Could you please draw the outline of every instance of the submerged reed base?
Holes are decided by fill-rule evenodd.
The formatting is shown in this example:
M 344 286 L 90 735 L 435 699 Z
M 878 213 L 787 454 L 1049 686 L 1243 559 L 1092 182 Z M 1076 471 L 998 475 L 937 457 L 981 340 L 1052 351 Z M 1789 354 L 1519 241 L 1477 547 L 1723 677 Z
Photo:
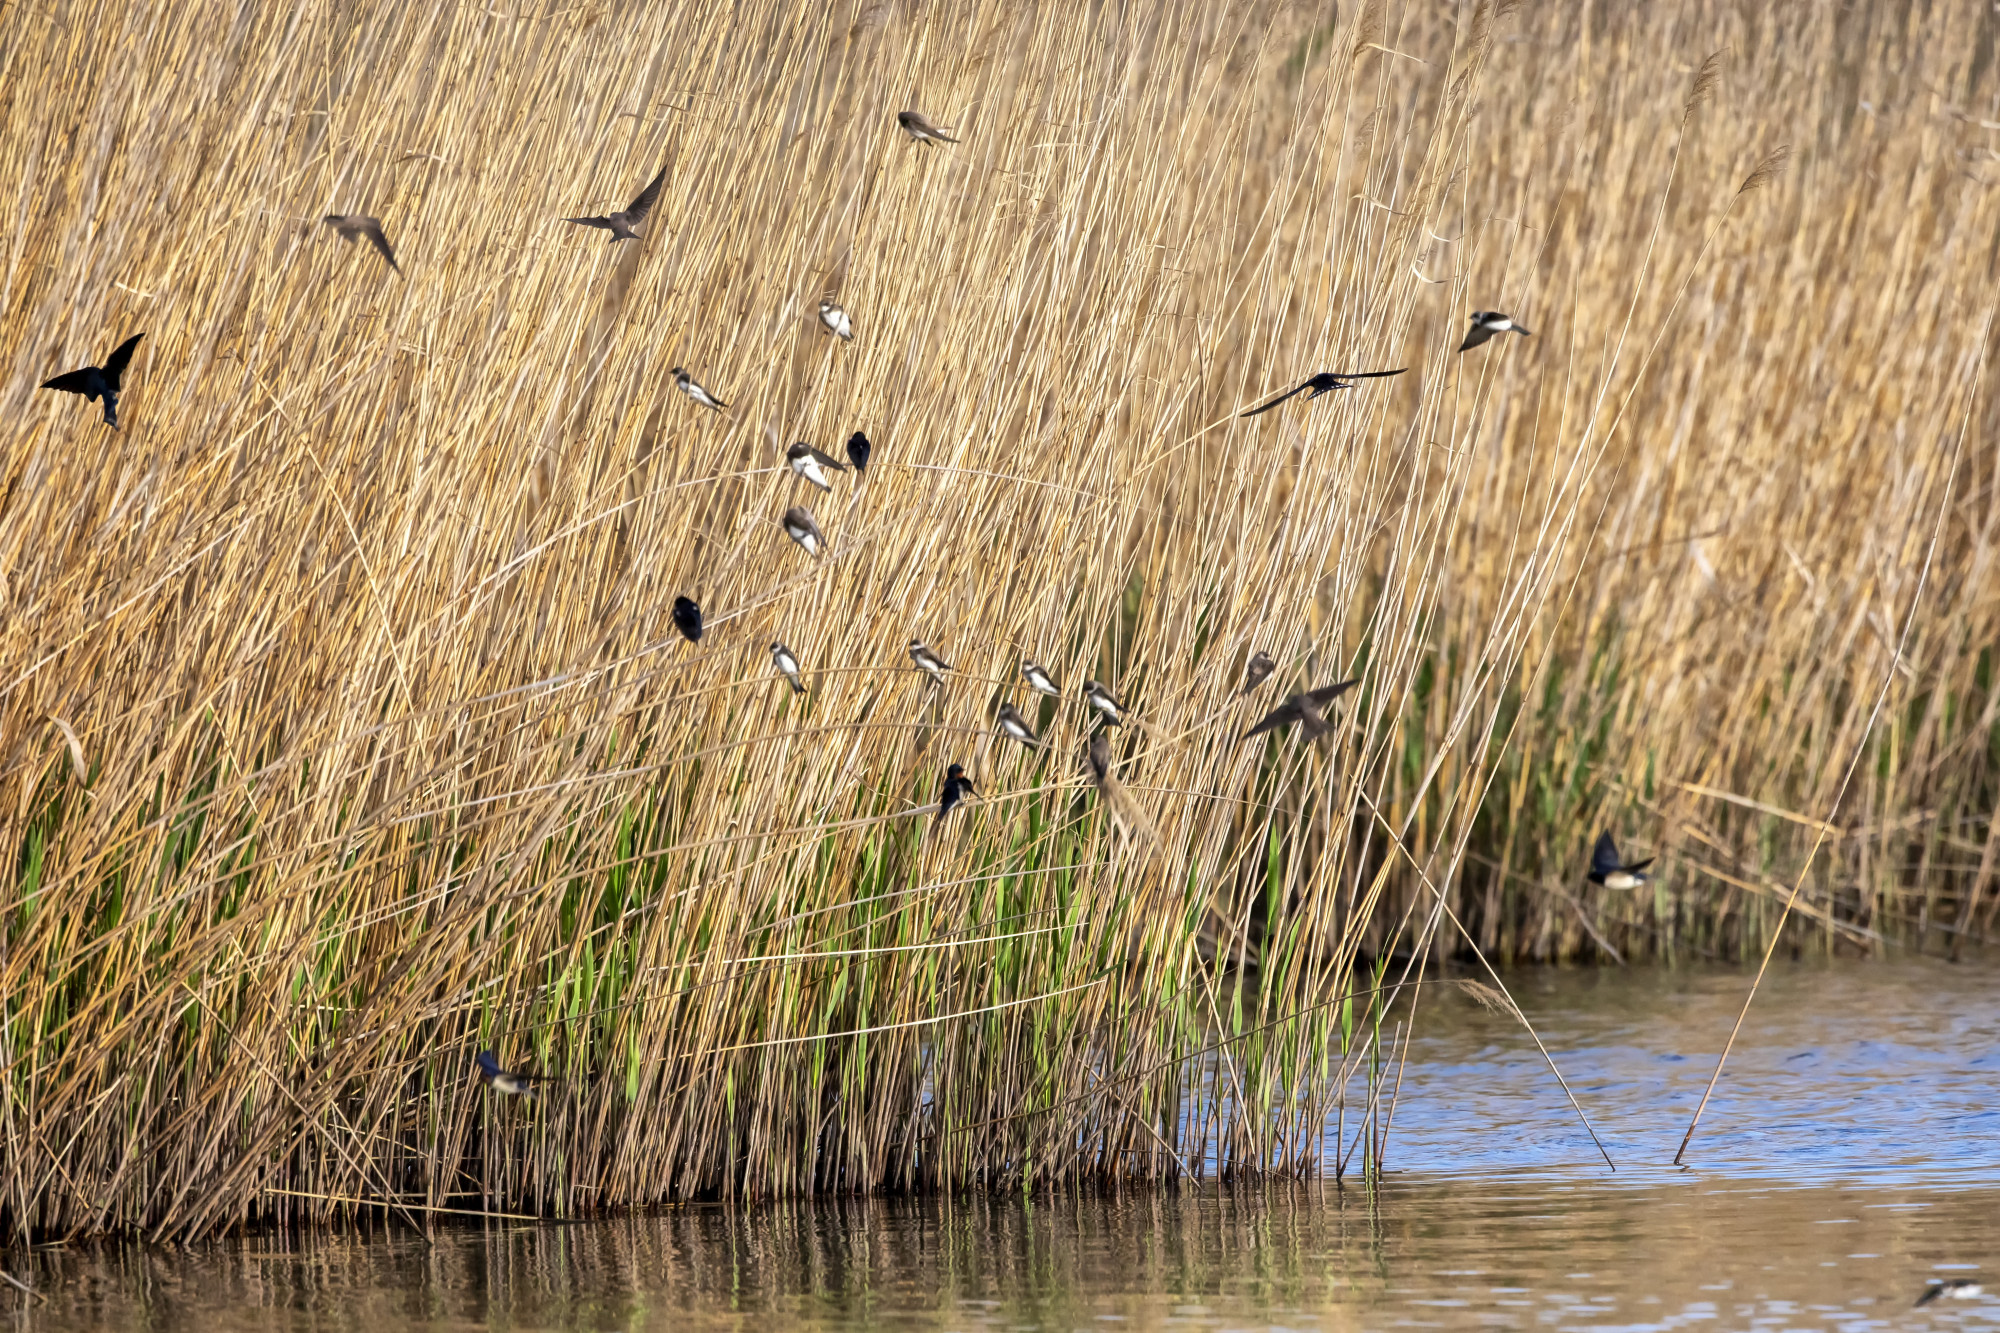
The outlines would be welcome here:
M 1578 6 L 1189 4 L 1128 9 L 861 3 L 248 6 L 47 0 L 0 21 L 0 311 L 13 353 L 0 432 L 0 836 L 18 855 L 0 902 L 0 1233 L 195 1232 L 379 1206 L 567 1215 L 658 1200 L 1368 1170 L 1425 986 L 1487 959 L 1681 959 L 1757 952 L 1799 876 L 1798 950 L 1956 949 L 1994 929 L 1996 407 L 1987 386 L 1996 206 L 1994 14 L 1682 3 Z M 111 431 L 82 400 L 32 387 L 143 330 Z M 1288 693 L 1354 676 L 1325 740 L 1241 734 Z M 1084 765 L 1090 677 L 1126 704 L 1106 784 Z M 860 429 L 873 453 L 822 494 L 785 466 L 798 439 L 833 456 Z M 1603 828 L 1659 877 L 1622 895 L 1582 880 Z M 634 242 L 561 221 L 620 210 L 665 161 L 663 189 Z M 533 1101 L 486 1092 L 472 1062 L 480 1049 L 552 1081 Z M 1316 371 L 1410 370 L 1240 417 Z M 1534 330 L 1457 352 L 1470 310 L 1499 308 Z M 400 270 L 320 219 L 379 216 Z M 940 821 L 933 806 L 954 761 L 980 794 Z M 960 142 L 913 143 L 894 115 L 915 106 Z M 825 548 L 808 553 L 780 522 L 809 505 Z M 904 651 L 916 637 L 956 668 L 933 682 Z M 1063 682 L 1060 703 L 1021 683 L 1023 657 Z M 677 595 L 704 608 L 698 644 L 673 627 Z M 729 407 L 711 411 L 675 388 L 676 365 Z M 1008 702 L 1047 748 L 995 733 Z M 1254 652 L 1278 666 L 1248 699 L 1238 689 Z M 798 657 L 802 694 L 771 666 L 774 639 Z

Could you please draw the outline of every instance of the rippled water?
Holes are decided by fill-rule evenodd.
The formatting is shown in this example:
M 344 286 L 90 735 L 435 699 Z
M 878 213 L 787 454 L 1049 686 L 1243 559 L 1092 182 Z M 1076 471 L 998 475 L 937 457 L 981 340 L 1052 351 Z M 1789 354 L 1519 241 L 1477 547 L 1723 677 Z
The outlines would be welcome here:
M 193 1329 L 592 1328 L 1590 1328 L 2000 1328 L 2000 1297 L 1911 1308 L 1927 1277 L 2000 1275 L 2000 976 L 1987 966 L 1917 962 L 1786 969 L 1768 981 L 1684 1171 L 1668 1165 L 1747 981 L 1734 973 L 1529 973 L 1508 978 L 1621 1168 L 1608 1172 L 1519 1027 L 1445 991 L 1426 1001 L 1394 1125 L 1383 1190 L 1184 1191 L 1083 1199 L 989 1199 L 679 1210 L 604 1223 L 236 1241 L 176 1251 L 129 1246 L 75 1247 L 0 1258 L 45 1293 L 32 1309 L 0 1292 L 0 1310 L 23 1327 Z

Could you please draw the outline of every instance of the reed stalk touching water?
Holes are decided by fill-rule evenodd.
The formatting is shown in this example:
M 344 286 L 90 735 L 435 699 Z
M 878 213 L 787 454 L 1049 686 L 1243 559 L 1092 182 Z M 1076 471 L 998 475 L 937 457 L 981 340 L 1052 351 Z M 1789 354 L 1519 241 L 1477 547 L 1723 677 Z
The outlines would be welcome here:
M 1798 911 L 1797 948 L 1977 937 L 1994 911 L 1993 421 L 1979 349 L 1995 236 L 1993 14 L 1772 13 L 1711 3 L 1531 9 L 1184 4 L 1141 15 L 1011 6 L 436 6 L 394 2 L 301 10 L 80 3 L 19 10 L 0 30 L 7 405 L 0 515 L 0 832 L 18 858 L 0 910 L 0 1218 L 38 1233 L 324 1215 L 340 1199 L 564 1212 L 658 1199 L 1327 1169 L 1349 1077 L 1433 959 L 1734 956 L 1761 948 L 1851 754 L 1865 758 Z M 35 385 L 143 329 L 111 429 Z M 1237 738 L 1285 695 L 1354 675 L 1326 737 Z M 1119 818 L 1085 757 L 1084 679 L 1103 681 L 1132 715 L 1112 745 Z M 1660 860 L 1642 892 L 1598 892 L 1580 874 L 1601 828 Z M 856 429 L 874 450 L 822 496 L 785 467 L 795 439 L 833 455 Z M 667 163 L 643 239 L 611 244 L 560 219 L 621 209 Z M 1411 370 L 1245 419 L 1236 414 L 1318 371 Z M 482 1048 L 552 1082 L 533 1102 L 483 1094 L 471 1058 Z M 404 277 L 320 224 L 326 214 L 381 217 Z M 1535 330 L 1456 354 L 1469 310 L 1500 308 Z M 1891 665 L 1930 533 L 1941 532 L 1924 615 Z M 825 548 L 804 555 L 780 519 L 809 501 Z M 1021 685 L 1022 657 L 1048 665 L 1070 692 L 1060 704 Z M 894 113 L 914 106 L 960 142 L 912 143 Z M 1015 704 L 1044 748 L 994 735 L 999 703 Z M 980 796 L 933 818 L 950 762 Z M 1280 664 L 1259 695 L 1236 694 L 1256 651 Z M 677 365 L 730 407 L 710 412 L 675 390 Z M 935 683 L 910 665 L 916 637 L 954 668 Z M 671 622 L 678 595 L 704 608 L 699 642 Z M 804 694 L 771 667 L 774 639 L 797 655 Z M 822 299 L 852 317 L 851 343 L 819 326 Z

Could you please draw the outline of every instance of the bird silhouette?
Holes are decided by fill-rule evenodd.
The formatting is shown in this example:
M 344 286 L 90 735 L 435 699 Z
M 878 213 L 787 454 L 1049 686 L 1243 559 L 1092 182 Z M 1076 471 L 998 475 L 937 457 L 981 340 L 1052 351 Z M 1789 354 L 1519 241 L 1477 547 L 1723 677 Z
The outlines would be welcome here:
M 689 642 L 699 642 L 703 634 L 703 621 L 701 608 L 696 602 L 684 595 L 677 595 L 672 605 L 672 620 L 678 630 Z
M 658 174 L 625 209 L 613 212 L 607 216 L 567 217 L 565 221 L 590 227 L 608 230 L 611 234 L 606 240 L 613 242 L 628 239 L 641 239 L 635 228 L 643 224 L 653 208 L 668 169 L 663 165 Z
M 977 796 L 976 792 L 970 779 L 965 776 L 961 765 L 954 763 L 947 768 L 946 782 L 942 788 L 937 817 L 939 822 L 967 796 Z
M 1505 314 L 1497 311 L 1476 311 L 1471 314 L 1471 325 L 1465 338 L 1458 349 L 1460 353 L 1482 344 L 1498 334 L 1511 331 L 1524 336 L 1530 336 L 1530 331 Z
M 1608 888 L 1621 890 L 1637 888 L 1652 877 L 1641 873 L 1655 858 L 1647 858 L 1630 864 L 1623 862 L 1611 832 L 1606 830 L 1600 836 L 1594 848 L 1591 867 L 1586 876 L 1588 880 Z
M 356 214 L 345 215 L 329 214 L 323 217 L 323 222 L 334 227 L 337 235 L 350 244 L 362 237 L 367 238 L 399 277 L 403 276 L 392 249 L 384 233 L 380 220 L 375 217 Z
M 1265 653 L 1260 651 L 1251 658 L 1246 667 L 1241 694 L 1248 695 L 1275 670 L 1275 662 Z
M 923 113 L 912 109 L 897 113 L 897 123 L 912 140 L 922 145 L 928 145 L 935 142 L 956 143 L 960 141 L 947 135 Z
M 849 437 L 846 446 L 846 453 L 857 474 L 865 474 L 873 447 L 864 432 L 858 430 Z
M 116 408 L 123 374 L 134 352 L 136 345 L 145 334 L 134 335 L 114 349 L 102 366 L 90 366 L 67 372 L 43 382 L 41 388 L 80 394 L 93 401 L 102 398 L 103 423 L 118 428 Z
M 1333 372 L 1318 372 L 1294 388 L 1240 414 L 1243 417 L 1251 417 L 1269 411 L 1301 393 L 1306 393 L 1309 401 L 1327 392 L 1354 387 L 1359 380 L 1392 377 L 1406 372 L 1408 367 L 1391 370 L 1347 373 Z
M 1244 740 L 1294 723 L 1299 724 L 1309 737 L 1316 738 L 1326 733 L 1328 727 L 1322 712 L 1325 707 L 1358 683 L 1358 677 L 1314 690 L 1291 694 L 1243 735 Z
M 481 1081 L 501 1094 L 520 1095 L 530 1098 L 534 1098 L 533 1084 L 546 1081 L 540 1077 L 507 1071 L 501 1068 L 494 1052 L 487 1050 L 478 1053 L 476 1061 Z

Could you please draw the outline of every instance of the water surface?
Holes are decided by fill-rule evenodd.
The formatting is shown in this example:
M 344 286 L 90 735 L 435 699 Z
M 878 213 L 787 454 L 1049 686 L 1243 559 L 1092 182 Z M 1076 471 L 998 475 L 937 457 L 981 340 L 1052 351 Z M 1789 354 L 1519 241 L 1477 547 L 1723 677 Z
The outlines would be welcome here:
M 1542 972 L 1508 978 L 1620 1167 L 1609 1173 L 1520 1026 L 1444 989 L 1425 1000 L 1396 1112 L 1383 1188 L 1196 1189 L 1081 1198 L 1002 1198 L 691 1208 L 573 1226 L 514 1225 L 334 1236 L 250 1237 L 183 1249 L 82 1245 L 3 1260 L 46 1295 L 32 1310 L 0 1293 L 0 1310 L 23 1329 L 234 1330 L 884 1328 L 935 1329 L 1677 1329 L 2000 1328 L 2000 1299 L 1911 1307 L 1926 1277 L 2000 1275 L 2000 978 L 1989 966 L 1915 962 L 1783 968 L 1768 981 L 1683 1171 L 1669 1164 L 1748 980 L 1741 972 Z

